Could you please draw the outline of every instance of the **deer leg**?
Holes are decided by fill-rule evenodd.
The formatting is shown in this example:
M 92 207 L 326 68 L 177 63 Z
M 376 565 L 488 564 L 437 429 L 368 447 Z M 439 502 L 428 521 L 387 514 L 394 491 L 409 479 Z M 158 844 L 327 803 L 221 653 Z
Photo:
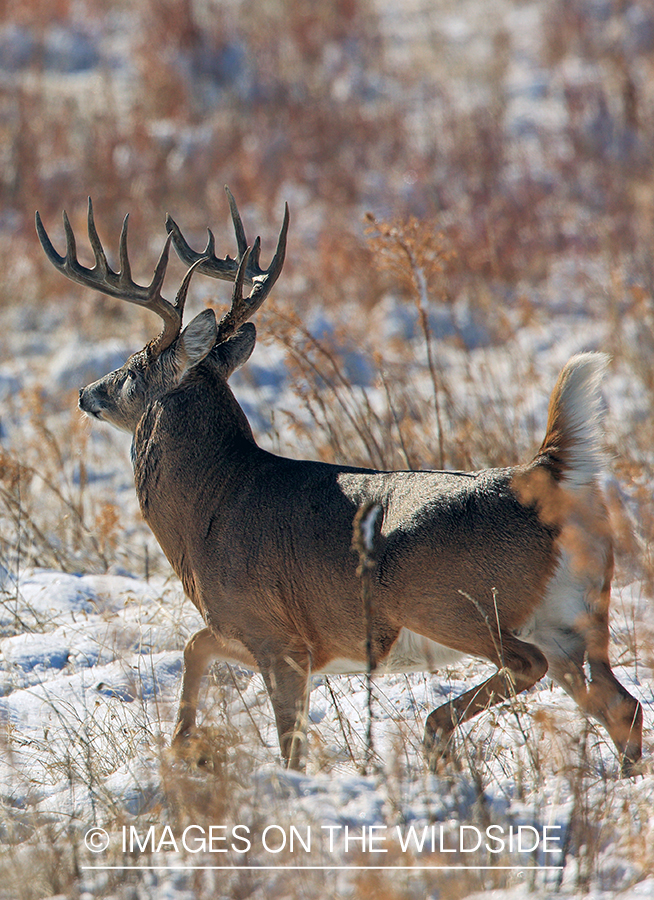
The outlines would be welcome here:
M 195 724 L 197 705 L 201 680 L 207 671 L 211 662 L 219 655 L 219 648 L 211 629 L 205 628 L 191 637 L 184 648 L 184 661 L 182 689 L 176 725 L 172 741 L 173 745 L 181 742 L 193 731 Z
M 306 732 L 308 697 L 309 660 L 307 655 L 282 653 L 274 656 L 265 664 L 261 662 L 260 666 L 274 710 L 281 752 L 286 767 L 297 770 L 304 769 L 306 764 Z
M 469 690 L 431 712 L 426 721 L 424 743 L 429 767 L 434 772 L 440 759 L 447 758 L 452 734 L 457 725 L 468 720 L 489 707 L 512 698 L 518 693 L 531 687 L 545 675 L 548 665 L 546 658 L 536 646 L 519 640 L 513 636 L 503 634 L 501 640 L 502 667 L 483 683 Z
M 591 679 L 588 691 L 588 712 L 605 725 L 620 755 L 622 776 L 630 776 L 636 774 L 635 767 L 642 755 L 642 708 L 639 702 L 622 686 L 613 673 L 608 660 L 601 660 L 589 658 Z
M 622 776 L 637 775 L 636 766 L 642 755 L 642 709 L 639 703 L 622 685 L 614 675 L 607 657 L 603 655 L 594 658 L 586 653 L 585 644 L 580 637 L 580 646 L 564 657 L 550 658 L 550 675 L 577 703 L 584 712 L 598 721 L 606 728 L 618 751 Z M 586 657 L 588 665 L 588 679 L 583 665 Z
M 612 565 L 609 559 L 601 589 L 596 588 L 585 595 L 586 612 L 577 616 L 571 626 L 564 627 L 545 624 L 536 639 L 548 658 L 551 676 L 577 703 L 584 712 L 598 721 L 606 728 L 618 751 L 622 776 L 636 775 L 636 766 L 642 755 L 642 708 L 636 699 L 625 689 L 612 672 L 608 656 L 609 635 L 608 618 Z
M 184 663 L 181 695 L 176 725 L 172 741 L 173 745 L 181 742 L 194 730 L 200 684 L 212 661 L 218 658 L 235 661 L 253 669 L 257 668 L 255 660 L 244 646 L 235 641 L 225 639 L 207 627 L 199 631 L 189 639 L 184 650 Z

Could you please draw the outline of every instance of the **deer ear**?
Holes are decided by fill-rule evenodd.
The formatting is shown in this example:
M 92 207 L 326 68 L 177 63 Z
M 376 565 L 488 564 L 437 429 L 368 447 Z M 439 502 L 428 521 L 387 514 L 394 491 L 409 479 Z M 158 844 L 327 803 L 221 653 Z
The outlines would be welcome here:
M 208 354 L 214 346 L 217 336 L 217 328 L 215 314 L 212 309 L 207 309 L 200 313 L 184 328 L 177 342 L 176 355 L 177 363 L 183 373 L 201 362 Z
M 228 379 L 235 370 L 247 362 L 254 348 L 256 339 L 256 329 L 252 323 L 248 322 L 241 326 L 235 334 L 226 341 L 217 345 L 214 350 L 212 357 L 219 367 L 224 378 Z

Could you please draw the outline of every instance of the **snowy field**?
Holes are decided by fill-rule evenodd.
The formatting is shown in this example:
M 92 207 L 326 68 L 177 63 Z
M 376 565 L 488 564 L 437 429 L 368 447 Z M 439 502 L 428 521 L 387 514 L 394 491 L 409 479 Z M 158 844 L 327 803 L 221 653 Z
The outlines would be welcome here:
M 470 464 L 527 462 L 544 434 L 548 398 L 562 364 L 580 350 L 608 350 L 614 358 L 604 383 L 608 461 L 604 479 L 619 536 L 611 619 L 611 659 L 617 678 L 644 706 L 643 774 L 620 780 L 614 748 L 603 728 L 585 720 L 571 699 L 546 678 L 511 704 L 494 708 L 459 730 L 454 762 L 437 775 L 428 774 L 421 749 L 424 720 L 432 709 L 484 679 L 490 668 L 473 659 L 437 673 L 375 678 L 370 708 L 365 677 L 315 678 L 311 695 L 307 773 L 288 773 L 282 768 L 271 706 L 260 676 L 234 666 L 215 666 L 201 693 L 198 739 L 184 759 L 169 752 L 182 672 L 182 647 L 203 624 L 140 518 L 131 475 L 128 437 L 82 417 L 75 405 L 79 388 L 121 364 L 153 334 L 148 316 L 117 316 L 94 296 L 70 289 L 61 303 L 44 294 L 0 306 L 0 744 L 0 899 L 5 900 L 204 900 L 208 898 L 378 898 L 382 900 L 545 897 L 638 900 L 654 897 L 654 614 L 651 589 L 651 374 L 652 289 L 615 255 L 585 252 L 595 212 L 580 202 L 564 221 L 570 241 L 543 274 L 502 286 L 495 259 L 481 303 L 468 282 L 444 303 L 440 286 L 424 303 L 444 415 L 464 424 L 444 439 Z M 302 299 L 322 279 L 302 267 L 343 268 L 355 265 L 346 254 L 332 263 L 319 239 L 339 201 L 318 196 L 287 172 L 266 212 L 246 204 L 244 216 L 265 223 L 265 249 L 287 198 L 292 214 L 288 266 L 275 291 L 273 313 L 256 317 L 260 338 L 252 358 L 231 382 L 262 447 L 297 457 L 331 453 L 299 387 L 292 349 L 300 329 L 270 337 L 283 318 L 283 281 L 308 333 L 339 351 L 347 386 L 322 396 L 325 406 L 382 421 L 390 394 L 380 372 L 400 373 L 410 402 L 399 432 L 436 457 L 434 414 L 411 418 L 412 406 L 431 409 L 434 380 L 417 305 L 392 285 L 362 311 L 355 297 L 340 297 L 336 308 Z M 385 55 L 385 80 L 345 65 L 335 44 L 325 51 L 339 99 L 356 90 L 380 107 L 405 74 L 422 65 L 430 78 L 402 81 L 414 160 L 431 142 L 448 103 L 429 84 L 445 77 L 453 106 L 482 108 L 490 93 L 488 71 L 504 85 L 505 185 L 525 175 L 552 191 L 549 153 L 572 155 L 566 116 L 598 74 L 571 54 L 547 66 L 541 60 L 541 3 L 462 3 L 378 3 L 375 7 Z M 73 108 L 80 95 L 90 117 L 110 94 L 120 111 L 131 111 L 130 10 L 123 6 L 100 26 L 35 28 L 23 22 L 0 28 L 0 85 L 7 91 L 34 88 L 26 62 L 38 44 L 46 66 L 40 75 L 44 95 Z M 351 215 L 358 224 L 370 207 L 381 217 L 394 215 L 393 201 L 420 208 L 418 162 L 414 172 L 368 172 Z M 158 142 L 171 144 L 169 166 L 177 171 L 205 152 L 206 126 L 180 130 L 164 116 L 148 124 Z M 649 19 L 643 4 L 632 3 L 615 35 L 638 59 L 645 85 Z M 254 92 L 255 64 L 242 64 L 240 44 L 223 47 L 238 72 L 229 103 Z M 12 259 L 2 287 L 17 296 L 39 267 L 27 252 Z M 215 286 L 195 279 L 186 321 L 215 295 Z M 222 197 L 214 184 L 217 238 L 233 253 Z M 635 202 L 646 218 L 654 193 L 643 175 Z M 592 144 L 612 113 L 603 109 L 584 134 Z M 0 217 L 0 237 L 13 234 L 15 211 L 9 204 Z M 353 427 L 340 437 L 359 463 L 362 451 Z M 64 170 L 53 160 L 44 179 L 54 193 Z M 432 177 L 443 180 L 446 205 L 448 169 L 436 154 Z M 627 153 L 624 134 L 612 131 L 611 154 Z M 592 4 L 594 23 L 608 21 L 610 4 Z M 204 73 L 202 99 L 222 110 Z M 119 141 L 114 156 L 130 172 L 130 154 Z M 59 219 L 47 219 L 54 241 L 63 249 Z M 507 51 L 501 73 L 494 64 L 500 47 Z M 365 737 L 370 723 L 373 747 L 370 761 Z
M 143 580 L 115 575 L 70 575 L 44 570 L 23 571 L 18 584 L 5 582 L 2 703 L 0 707 L 7 734 L 2 766 L 2 838 L 5 851 L 16 865 L 36 836 L 60 847 L 66 836 L 77 846 L 81 896 L 103 896 L 116 870 L 94 870 L 98 866 L 171 867 L 144 871 L 141 897 L 192 897 L 198 874 L 192 866 L 280 866 L 269 874 L 246 873 L 255 897 L 257 884 L 304 877 L 287 866 L 325 866 L 324 888 L 351 886 L 366 875 L 352 868 L 336 873 L 336 866 L 393 866 L 393 887 L 413 896 L 440 883 L 429 866 L 515 866 L 504 882 L 513 888 L 497 896 L 523 896 L 533 887 L 540 896 L 575 896 L 586 865 L 604 889 L 595 888 L 592 897 L 648 897 L 654 881 L 622 891 L 625 882 L 643 879 L 650 859 L 652 775 L 618 781 L 616 756 L 599 726 L 585 727 L 571 700 L 545 680 L 509 709 L 490 712 L 470 727 L 459 747 L 459 765 L 442 777 L 426 775 L 420 747 L 423 720 L 431 708 L 481 678 L 485 670 L 473 663 L 430 675 L 389 676 L 376 681 L 372 706 L 374 758 L 371 774 L 362 775 L 368 712 L 365 678 L 337 677 L 315 684 L 311 699 L 310 763 L 306 776 L 281 770 L 272 713 L 260 676 L 219 667 L 203 700 L 200 719 L 207 744 L 194 752 L 205 761 L 200 769 L 170 756 L 166 748 L 172 730 L 181 670 L 181 646 L 201 622 L 173 580 Z M 630 629 L 646 615 L 646 601 L 635 584 L 614 597 L 614 656 L 626 656 Z M 580 803 L 601 815 L 601 834 L 588 835 L 589 860 L 566 856 L 566 835 L 575 828 Z M 651 746 L 651 670 L 633 662 L 615 667 L 620 680 L 645 704 L 646 748 Z M 244 877 L 240 871 L 203 872 L 224 896 Z M 95 826 L 106 830 L 109 847 L 88 842 L 97 852 L 88 852 L 79 839 Z M 482 869 L 467 873 L 469 886 L 492 887 L 496 874 Z M 209 823 L 216 826 L 213 852 L 202 852 L 201 838 L 209 836 Z M 507 839 L 512 827 L 521 840 L 512 853 Z M 401 866 L 428 867 L 424 871 L 399 873 Z M 462 841 L 463 852 L 448 856 Z M 472 853 L 482 835 L 482 849 Z

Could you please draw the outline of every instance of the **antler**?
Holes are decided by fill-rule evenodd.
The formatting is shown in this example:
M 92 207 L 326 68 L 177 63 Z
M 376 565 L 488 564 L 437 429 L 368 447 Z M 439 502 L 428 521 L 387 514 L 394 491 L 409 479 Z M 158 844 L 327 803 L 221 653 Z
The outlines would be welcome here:
M 259 264 L 260 250 L 260 237 L 257 237 L 251 248 L 248 244 L 243 225 L 235 200 L 229 189 L 225 185 L 236 237 L 238 256 L 235 260 L 228 255 L 219 259 L 215 253 L 215 237 L 209 228 L 206 249 L 201 254 L 193 250 L 183 236 L 179 227 L 169 214 L 166 220 L 166 226 L 178 256 L 187 265 L 196 266 L 198 271 L 212 277 L 234 282 L 231 307 L 218 324 L 218 337 L 220 341 L 227 339 L 248 319 L 256 312 L 266 299 L 281 272 L 285 258 L 287 235 L 290 218 L 288 204 L 285 204 L 284 218 L 274 256 L 268 268 L 263 270 Z M 245 283 L 253 286 L 249 295 L 243 298 L 243 287 Z
M 169 258 L 169 249 L 172 235 L 168 236 L 156 266 L 152 280 L 148 286 L 139 285 L 132 278 L 127 246 L 128 214 L 124 218 L 119 241 L 120 270 L 116 273 L 109 265 L 95 226 L 92 202 L 89 196 L 87 223 L 89 240 L 95 257 L 95 265 L 91 268 L 84 267 L 77 258 L 75 237 L 65 209 L 63 213 L 63 220 L 66 239 L 66 255 L 62 256 L 56 251 L 43 225 L 40 214 L 36 211 L 36 228 L 39 240 L 50 262 L 70 280 L 112 296 L 151 310 L 162 318 L 164 325 L 162 332 L 149 346 L 152 353 L 158 355 L 174 341 L 180 333 L 184 306 L 191 277 L 197 266 L 193 266 L 186 274 L 173 303 L 165 299 L 161 293 Z

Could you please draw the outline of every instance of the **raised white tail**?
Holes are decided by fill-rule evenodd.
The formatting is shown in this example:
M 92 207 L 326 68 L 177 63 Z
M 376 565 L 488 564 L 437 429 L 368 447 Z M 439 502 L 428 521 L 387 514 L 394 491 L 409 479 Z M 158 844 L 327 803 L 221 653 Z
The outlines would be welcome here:
M 571 358 L 562 370 L 552 393 L 549 406 L 546 435 L 539 451 L 539 462 L 550 466 L 556 478 L 572 489 L 592 484 L 601 470 L 603 461 L 601 418 L 602 404 L 600 385 L 610 358 L 603 353 L 582 353 Z

